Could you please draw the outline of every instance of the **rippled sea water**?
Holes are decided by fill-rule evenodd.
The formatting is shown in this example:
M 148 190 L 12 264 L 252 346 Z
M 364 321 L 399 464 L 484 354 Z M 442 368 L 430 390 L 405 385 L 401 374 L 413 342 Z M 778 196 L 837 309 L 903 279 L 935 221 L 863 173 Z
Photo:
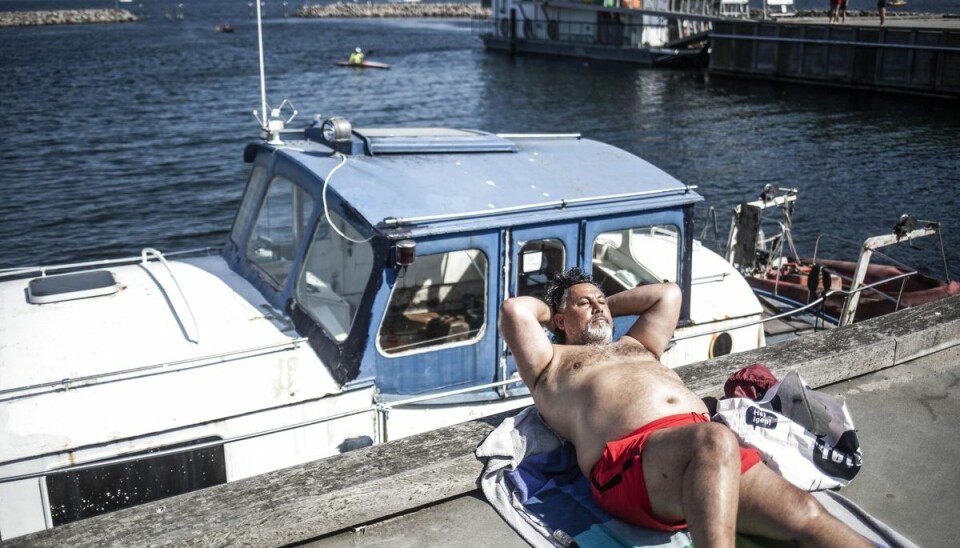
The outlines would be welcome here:
M 273 105 L 288 97 L 301 113 L 294 125 L 307 123 L 315 114 L 347 116 L 355 125 L 432 125 L 466 127 L 498 132 L 575 132 L 631 150 L 699 190 L 708 201 L 700 211 L 701 227 L 709 205 L 719 212 L 721 238 L 725 238 L 732 205 L 755 197 L 765 183 L 801 189 L 794 234 L 801 251 L 811 251 L 816 234 L 827 231 L 856 241 L 888 231 L 901 212 L 942 222 L 954 279 L 960 269 L 960 107 L 953 101 L 711 78 L 702 71 L 672 71 L 579 60 L 539 57 L 514 58 L 484 51 L 474 23 L 462 20 L 331 20 L 283 18 L 279 2 L 267 3 L 264 27 L 268 100 Z M 228 231 L 245 182 L 244 145 L 258 137 L 252 110 L 260 108 L 256 26 L 247 16 L 248 2 L 214 0 L 185 4 L 185 20 L 167 22 L 162 14 L 175 11 L 176 2 L 143 2 L 146 21 L 131 24 L 0 28 L 0 267 L 129 256 L 148 246 L 166 251 L 221 244 Z M 912 265 L 942 271 L 937 242 L 928 241 L 894 255 Z M 390 71 L 361 71 L 332 65 L 357 46 L 374 51 L 370 58 L 393 65 Z M 107 6 L 67 0 L 0 0 L 0 10 Z M 825 243 L 822 253 L 853 258 L 856 247 Z M 952 11 L 955 0 L 944 0 L 932 8 L 913 1 L 918 11 Z M 213 27 L 228 21 L 237 28 L 233 35 L 215 32 Z M 851 0 L 851 9 L 869 9 L 869 0 Z

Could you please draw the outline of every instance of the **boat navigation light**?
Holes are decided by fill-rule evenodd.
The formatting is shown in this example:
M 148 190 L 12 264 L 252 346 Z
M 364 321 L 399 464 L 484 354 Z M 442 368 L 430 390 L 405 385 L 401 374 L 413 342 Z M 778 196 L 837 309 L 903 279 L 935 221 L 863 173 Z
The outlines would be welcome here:
M 290 123 L 299 113 L 293 104 L 285 98 L 277 108 L 270 107 L 264 103 L 265 112 L 269 111 L 269 118 L 265 117 L 261 118 L 260 114 L 256 109 L 252 112 L 261 127 L 261 138 L 272 144 L 282 144 L 280 138 L 280 134 L 284 132 L 286 125 Z M 290 116 L 284 120 L 284 110 L 290 111 Z
M 398 241 L 395 246 L 396 260 L 396 265 L 399 266 L 406 267 L 412 265 L 415 261 L 416 251 L 416 242 L 408 239 Z

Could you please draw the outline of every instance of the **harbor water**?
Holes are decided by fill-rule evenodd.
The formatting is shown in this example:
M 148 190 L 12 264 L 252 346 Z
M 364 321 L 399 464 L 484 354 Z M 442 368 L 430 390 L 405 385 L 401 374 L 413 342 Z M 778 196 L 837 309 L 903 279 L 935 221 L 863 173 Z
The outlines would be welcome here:
M 725 239 L 733 204 L 755 198 L 765 183 L 800 189 L 794 235 L 801 253 L 811 253 L 817 234 L 828 233 L 856 242 L 889 231 L 901 213 L 942 222 L 952 278 L 960 274 L 960 110 L 956 101 L 713 78 L 700 70 L 675 71 L 563 58 L 512 57 L 483 50 L 477 23 L 465 20 L 302 19 L 290 17 L 297 7 L 266 2 L 264 30 L 268 103 L 275 106 L 288 98 L 300 113 L 292 126 L 306 125 L 315 115 L 348 117 L 354 126 L 403 125 L 454 126 L 497 132 L 574 132 L 624 148 L 648 160 L 687 184 L 696 185 L 707 202 L 698 209 L 698 231 L 704 226 L 709 206 L 717 212 L 720 239 Z M 244 145 L 258 137 L 252 110 L 260 108 L 256 27 L 247 2 L 232 0 L 183 1 L 183 20 L 176 20 L 177 2 L 120 3 L 145 20 L 128 24 L 0 28 L 0 268 L 137 255 L 143 246 L 169 251 L 222 244 L 245 185 Z M 943 275 L 938 241 L 931 239 L 894 253 L 900 261 Z M 0 10 L 101 8 L 113 6 L 82 0 L 0 0 Z M 356 46 L 369 51 L 369 59 L 391 64 L 391 70 L 368 71 L 334 66 Z M 910 2 L 912 11 L 960 13 L 960 0 Z M 819 253 L 839 258 L 856 258 L 857 246 L 825 239 Z M 851 10 L 876 9 L 870 0 L 850 0 Z M 827 2 L 796 2 L 799 8 L 825 9 Z M 234 33 L 215 32 L 216 25 L 233 24 Z

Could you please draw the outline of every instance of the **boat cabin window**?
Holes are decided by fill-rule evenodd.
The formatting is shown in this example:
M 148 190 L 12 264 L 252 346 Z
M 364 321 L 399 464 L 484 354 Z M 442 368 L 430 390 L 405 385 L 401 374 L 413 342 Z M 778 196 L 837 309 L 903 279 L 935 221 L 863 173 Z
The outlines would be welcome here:
M 223 445 L 188 451 L 72 472 L 53 473 L 45 478 L 52 522 L 55 526 L 220 484 L 226 483 L 226 469 Z M 215 440 L 219 438 L 206 438 L 186 443 L 158 448 L 146 454 Z
M 264 167 L 260 166 L 255 166 L 251 172 L 242 201 L 235 220 L 231 233 L 230 238 L 238 247 L 242 247 L 243 237 L 243 232 L 250 223 L 258 207 L 260 196 L 267 181 L 268 173 Z
M 378 344 L 382 352 L 389 355 L 413 352 L 440 345 L 461 344 L 479 339 L 486 322 L 487 269 L 488 259 L 480 250 L 471 249 L 417 257 L 416 262 L 399 273 L 378 334 Z
M 561 240 L 551 239 L 526 242 L 520 250 L 517 286 L 516 292 L 517 296 L 530 296 L 543 299 L 546 285 L 554 275 L 564 270 L 565 260 L 565 249 Z
M 302 188 L 283 178 L 277 177 L 271 183 L 246 246 L 246 257 L 266 274 L 275 287 L 282 287 L 291 271 L 302 239 L 307 230 L 307 226 L 314 203 L 313 198 Z
M 368 236 L 364 236 L 335 212 L 330 211 L 328 216 L 321 218 L 307 253 L 305 264 L 296 287 L 296 298 L 301 307 L 339 343 L 347 338 L 374 266 L 374 252 Z
M 669 281 L 676 282 L 678 277 L 680 245 L 679 230 L 675 225 L 659 225 L 601 233 L 596 239 L 593 246 L 593 277 L 608 296 L 639 285 Z

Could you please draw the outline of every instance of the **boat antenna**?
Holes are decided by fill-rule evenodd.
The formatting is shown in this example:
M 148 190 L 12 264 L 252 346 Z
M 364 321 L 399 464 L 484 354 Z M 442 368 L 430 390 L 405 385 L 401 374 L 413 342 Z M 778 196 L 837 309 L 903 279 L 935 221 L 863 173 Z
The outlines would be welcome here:
M 261 112 L 266 114 L 267 108 L 265 86 L 264 63 L 263 41 L 262 28 L 261 5 L 260 0 L 256 0 L 256 9 L 257 25 L 258 43 L 259 65 L 259 76 L 261 100 Z M 262 122 L 263 129 L 267 129 Z
M 257 24 L 261 104 L 261 111 L 254 110 L 253 114 L 261 127 L 261 138 L 272 144 L 283 144 L 279 137 L 286 125 L 296 117 L 298 112 L 291 102 L 284 98 L 279 107 L 268 109 L 265 87 L 263 38 L 262 29 L 261 0 L 255 0 Z M 286 106 L 293 112 L 285 121 L 282 116 L 282 111 Z

